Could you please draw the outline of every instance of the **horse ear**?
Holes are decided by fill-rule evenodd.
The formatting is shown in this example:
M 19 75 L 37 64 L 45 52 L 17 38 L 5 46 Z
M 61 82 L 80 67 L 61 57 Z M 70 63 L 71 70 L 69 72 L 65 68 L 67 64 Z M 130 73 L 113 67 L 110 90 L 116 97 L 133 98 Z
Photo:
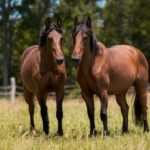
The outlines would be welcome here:
M 59 17 L 58 16 L 57 23 L 58 27 L 61 28 L 62 24 L 62 19 Z
M 79 23 L 77 15 L 74 19 L 74 24 L 75 26 L 79 24 Z
M 47 19 L 46 17 L 45 23 L 46 29 L 45 29 L 46 31 L 49 27 L 51 23 L 51 21 L 49 17 Z
M 91 28 L 91 19 L 88 15 L 88 17 L 86 21 L 86 25 L 90 28 Z

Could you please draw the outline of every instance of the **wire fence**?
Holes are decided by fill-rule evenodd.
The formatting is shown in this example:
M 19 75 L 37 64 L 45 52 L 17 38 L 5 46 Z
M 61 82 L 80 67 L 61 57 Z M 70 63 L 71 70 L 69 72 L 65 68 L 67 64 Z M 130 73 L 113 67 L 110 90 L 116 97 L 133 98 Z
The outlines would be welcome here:
M 9 97 L 12 103 L 14 102 L 16 97 L 19 96 L 23 96 L 23 87 L 21 86 L 16 85 L 16 81 L 14 77 L 11 77 L 10 79 L 10 83 L 12 83 L 8 86 L 0 86 L 0 97 Z M 79 87 L 75 85 L 65 85 L 64 89 L 65 93 L 65 99 L 68 99 L 81 98 L 81 92 Z M 133 86 L 131 86 L 128 91 L 128 95 L 129 94 L 135 93 L 135 90 Z M 54 92 L 50 92 L 49 95 L 49 96 L 54 97 L 55 95 L 55 93 Z M 150 92 L 150 84 L 148 84 L 148 92 Z

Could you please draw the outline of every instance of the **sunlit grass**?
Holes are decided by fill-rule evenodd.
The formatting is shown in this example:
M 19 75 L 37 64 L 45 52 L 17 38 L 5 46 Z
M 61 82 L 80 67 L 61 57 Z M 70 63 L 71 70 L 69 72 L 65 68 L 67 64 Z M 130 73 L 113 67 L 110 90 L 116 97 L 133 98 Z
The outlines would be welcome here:
M 22 98 L 16 98 L 15 104 L 11 104 L 9 100 L 0 99 L 0 150 L 44 150 L 42 149 L 49 150 L 80 150 L 84 149 L 95 150 L 95 149 L 106 150 L 112 149 L 113 150 L 139 150 L 150 149 L 150 133 L 143 134 L 143 128 L 140 128 L 134 125 L 132 118 L 131 111 L 133 100 L 132 96 L 128 96 L 128 103 L 130 107 L 129 118 L 129 134 L 123 135 L 121 134 L 122 118 L 119 106 L 116 103 L 114 97 L 110 97 L 109 99 L 108 120 L 108 124 L 111 134 L 109 137 L 103 137 L 102 132 L 102 123 L 100 119 L 99 114 L 100 104 L 98 99 L 95 100 L 95 117 L 96 127 L 99 132 L 98 136 L 94 138 L 88 138 L 89 130 L 89 121 L 87 115 L 85 104 L 82 99 L 67 100 L 63 104 L 64 116 L 63 120 L 64 136 L 61 138 L 55 136 L 57 129 L 57 121 L 56 116 L 55 101 L 49 100 L 47 102 L 50 124 L 50 133 L 47 137 L 42 131 L 42 123 L 40 113 L 39 106 L 36 102 L 35 113 L 35 122 L 37 133 L 36 137 L 30 134 L 25 134 L 29 129 L 29 121 L 28 108 L 26 104 Z M 150 123 L 150 110 L 148 110 L 148 119 Z M 148 102 L 148 106 L 150 109 L 150 102 Z

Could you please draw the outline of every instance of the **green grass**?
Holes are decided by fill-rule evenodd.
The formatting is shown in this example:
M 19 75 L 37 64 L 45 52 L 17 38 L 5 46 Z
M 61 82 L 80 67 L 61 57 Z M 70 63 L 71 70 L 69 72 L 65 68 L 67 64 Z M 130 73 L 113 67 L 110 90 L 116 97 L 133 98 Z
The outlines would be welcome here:
M 29 129 L 29 121 L 28 108 L 26 104 L 22 98 L 17 98 L 15 104 L 13 105 L 7 100 L 0 100 L 0 150 L 62 150 L 116 150 L 141 150 L 150 149 L 150 133 L 143 134 L 143 128 L 139 128 L 133 124 L 131 112 L 132 111 L 131 106 L 133 102 L 131 95 L 128 99 L 128 103 L 130 107 L 129 118 L 129 134 L 123 135 L 121 134 L 122 118 L 121 114 L 120 109 L 113 97 L 109 97 L 108 120 L 108 126 L 110 130 L 111 134 L 109 137 L 103 137 L 102 132 L 102 123 L 99 116 L 99 110 L 100 105 L 99 100 L 95 100 L 95 116 L 96 128 L 100 133 L 97 137 L 91 138 L 88 137 L 89 131 L 89 121 L 87 115 L 85 104 L 81 99 L 68 100 L 63 103 L 64 116 L 63 121 L 64 135 L 62 138 L 55 136 L 57 129 L 57 120 L 55 116 L 55 101 L 49 100 L 47 102 L 50 124 L 50 133 L 47 137 L 42 131 L 42 123 L 38 104 L 36 102 L 35 115 L 35 122 L 37 133 L 36 137 L 31 134 L 25 134 Z M 150 122 L 150 115 L 148 115 L 148 121 Z M 150 102 L 147 103 L 150 109 Z M 150 113 L 150 110 L 148 110 L 148 114 Z

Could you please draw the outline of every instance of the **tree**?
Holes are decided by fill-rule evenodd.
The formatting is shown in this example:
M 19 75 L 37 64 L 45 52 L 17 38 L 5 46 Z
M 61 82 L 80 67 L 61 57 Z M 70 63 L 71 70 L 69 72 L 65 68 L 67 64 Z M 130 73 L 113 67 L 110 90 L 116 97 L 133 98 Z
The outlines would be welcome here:
M 8 85 L 9 81 L 10 72 L 11 66 L 10 68 L 11 59 L 12 43 L 13 36 L 14 20 L 13 15 L 15 15 L 16 11 L 17 2 L 14 0 L 2 0 L 0 4 L 1 18 L 0 25 L 1 23 L 1 28 L 2 40 L 1 38 L 2 43 L 1 47 L 3 51 L 3 69 L 2 67 L 3 71 L 2 73 L 3 75 L 3 84 L 4 86 Z
M 26 47 L 34 44 L 38 44 L 39 33 L 42 25 L 42 23 L 45 19 L 50 10 L 50 0 L 44 0 L 46 1 L 38 0 L 31 0 L 33 1 L 26 0 L 21 0 L 19 4 L 17 0 L 2 0 L 0 4 L 0 11 L 2 12 L 0 17 L 0 23 L 2 26 L 0 30 L 0 31 L 2 35 L 2 45 L 1 45 L 3 52 L 2 54 L 3 58 L 3 66 L 2 71 L 1 71 L 3 75 L 2 79 L 3 81 L 3 85 L 5 86 L 9 84 L 9 80 L 10 74 L 15 76 L 19 79 L 19 59 L 23 51 Z
M 147 0 L 126 0 L 128 1 L 120 0 L 112 1 L 108 0 L 103 10 L 104 27 L 102 32 L 101 37 L 107 45 L 112 46 L 110 45 L 125 43 L 134 45 L 140 48 L 147 54 L 148 47 L 150 46 L 148 40 L 149 42 L 150 35 L 148 34 L 150 30 L 149 26 L 150 24 L 150 15 L 149 11 L 150 5 Z
M 101 38 L 108 47 L 117 44 L 130 44 L 138 48 L 143 51 L 149 62 L 150 62 L 150 52 L 149 54 L 150 40 L 150 15 L 149 11 L 150 7 L 150 0 L 125 0 L 127 1 L 121 0 L 117 0 L 113 1 L 111 0 L 107 0 L 106 4 L 103 10 L 104 27 L 101 33 Z

